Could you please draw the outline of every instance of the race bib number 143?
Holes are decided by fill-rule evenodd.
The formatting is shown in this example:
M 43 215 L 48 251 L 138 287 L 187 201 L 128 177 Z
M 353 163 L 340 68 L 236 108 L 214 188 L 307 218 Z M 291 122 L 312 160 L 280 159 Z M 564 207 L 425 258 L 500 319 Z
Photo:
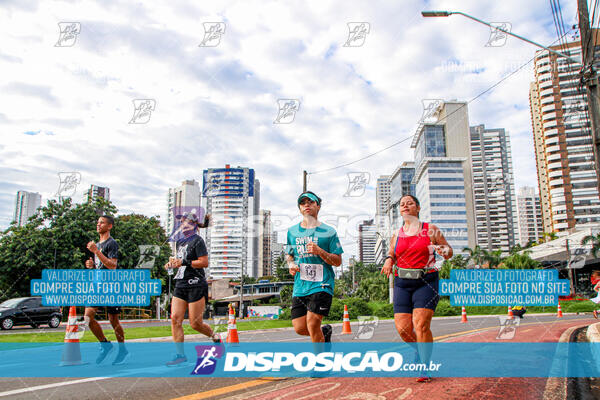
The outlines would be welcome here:
M 323 282 L 323 264 L 299 264 L 300 272 L 300 277 L 302 280 L 314 282 Z

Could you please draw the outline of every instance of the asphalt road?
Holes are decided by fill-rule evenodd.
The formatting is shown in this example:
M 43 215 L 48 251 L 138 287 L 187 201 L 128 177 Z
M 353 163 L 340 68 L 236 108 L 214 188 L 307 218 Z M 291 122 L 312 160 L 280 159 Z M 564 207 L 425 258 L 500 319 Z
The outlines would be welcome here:
M 261 382 L 255 378 L 200 378 L 194 377 L 184 378 L 0 378 L 0 398 L 15 399 L 127 399 L 135 400 L 169 399 L 201 393 L 190 398 L 233 398 L 237 395 L 267 388 L 283 388 L 287 386 L 300 384 L 311 379 L 305 378 L 288 379 Z M 500 322 L 498 316 L 470 316 L 468 323 L 460 323 L 460 317 L 435 318 L 431 324 L 435 339 L 440 341 L 470 333 L 469 341 L 477 341 L 477 334 L 487 335 L 500 329 Z M 293 342 L 308 341 L 305 337 L 298 336 L 290 329 L 239 332 L 241 342 Z M 543 325 L 549 329 L 557 322 L 577 321 L 591 323 L 596 321 L 589 315 L 567 315 L 559 320 L 553 315 L 526 315 L 521 322 L 521 327 Z M 372 332 L 374 336 L 365 340 L 385 342 L 401 341 L 391 320 L 378 322 Z M 334 326 L 333 341 L 343 341 L 364 340 L 357 337 L 358 325 L 353 322 L 353 335 L 341 335 L 341 325 Z M 172 355 L 165 355 L 166 362 Z M 514 339 L 518 340 L 518 330 Z

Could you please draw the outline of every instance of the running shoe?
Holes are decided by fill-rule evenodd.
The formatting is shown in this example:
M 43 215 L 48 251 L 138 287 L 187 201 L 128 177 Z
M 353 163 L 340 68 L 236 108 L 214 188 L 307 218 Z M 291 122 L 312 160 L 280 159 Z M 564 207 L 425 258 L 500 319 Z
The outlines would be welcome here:
M 113 344 L 109 341 L 105 342 L 101 342 L 100 345 L 100 352 L 96 360 L 96 364 L 98 364 L 102 363 L 108 355 L 113 349 L 114 348 Z
M 121 365 L 125 363 L 128 358 L 130 354 L 126 349 L 122 348 L 121 348 L 118 353 L 115 359 L 112 364 L 113 365 Z
M 421 383 L 426 383 L 431 382 L 431 378 L 427 376 L 424 376 L 417 378 L 416 382 Z
M 331 325 L 328 324 L 323 326 L 322 327 L 321 329 L 324 336 L 324 341 L 327 342 L 331 342 L 332 332 L 333 330 Z
M 223 343 L 222 339 L 219 337 L 215 338 L 214 336 L 212 339 L 214 343 L 221 344 Z
M 598 319 L 598 312 L 597 310 L 593 310 L 593 315 L 595 319 Z
M 176 354 L 172 360 L 166 363 L 166 366 L 170 367 L 173 366 L 177 366 L 183 363 L 185 363 L 187 362 L 187 358 L 185 355 L 177 354 Z

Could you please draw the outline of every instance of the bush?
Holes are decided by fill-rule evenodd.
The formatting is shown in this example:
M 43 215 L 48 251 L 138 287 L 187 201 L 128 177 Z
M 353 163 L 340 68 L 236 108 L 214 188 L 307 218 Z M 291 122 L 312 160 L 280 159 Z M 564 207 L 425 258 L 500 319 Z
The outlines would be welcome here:
M 348 306 L 348 311 L 350 319 L 357 319 L 358 316 L 368 315 L 372 315 L 372 313 L 367 302 L 360 298 L 354 298 L 350 297 L 350 298 L 341 299 L 333 298 L 332 304 L 330 310 L 329 315 L 326 319 L 334 321 L 339 321 L 343 320 L 344 304 Z
M 291 308 L 283 308 L 280 314 L 278 319 L 283 320 L 291 320 Z
M 380 318 L 393 318 L 394 316 L 393 304 L 388 303 L 379 308 L 372 314 Z
M 449 300 L 443 299 L 441 299 L 438 303 L 434 315 L 439 316 L 450 316 L 461 315 L 461 307 L 451 306 Z

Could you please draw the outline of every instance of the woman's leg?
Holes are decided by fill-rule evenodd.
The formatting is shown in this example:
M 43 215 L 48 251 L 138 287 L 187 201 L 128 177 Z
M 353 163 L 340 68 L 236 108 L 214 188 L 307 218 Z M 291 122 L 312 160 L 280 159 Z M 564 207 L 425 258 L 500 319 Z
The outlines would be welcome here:
M 413 323 L 416 335 L 416 338 L 419 350 L 419 355 L 422 363 L 429 365 L 429 362 L 431 357 L 433 337 L 431 329 L 431 322 L 434 312 L 433 310 L 425 308 L 416 308 L 413 312 Z
M 209 337 L 209 338 L 213 338 L 213 331 L 211 327 L 207 324 L 203 322 L 203 315 L 205 308 L 205 297 L 202 297 L 201 299 L 195 302 L 188 304 L 189 312 L 189 319 L 191 327 L 197 331 Z
M 178 354 L 184 354 L 183 342 L 184 340 L 184 334 L 182 325 L 188 304 L 186 301 L 177 297 L 172 297 L 171 308 L 171 327 L 173 340 L 175 343 Z
M 413 324 L 413 315 L 410 313 L 394 313 L 394 319 L 395 325 L 397 330 L 404 342 L 409 343 L 416 342 L 417 338 L 414 331 Z

